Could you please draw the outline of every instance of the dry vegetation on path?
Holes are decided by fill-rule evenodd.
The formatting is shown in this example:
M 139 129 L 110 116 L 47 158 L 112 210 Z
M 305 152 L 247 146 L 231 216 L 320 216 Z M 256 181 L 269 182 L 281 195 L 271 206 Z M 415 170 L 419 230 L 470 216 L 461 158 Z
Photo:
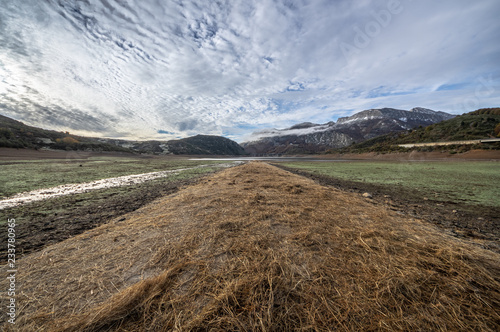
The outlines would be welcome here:
M 34 331 L 165 331 L 214 330 L 229 331 L 346 330 L 451 330 L 497 331 L 500 327 L 500 255 L 448 235 L 434 226 L 370 203 L 359 195 L 319 185 L 311 180 L 263 163 L 254 162 L 218 173 L 171 195 L 161 198 L 142 208 L 104 225 L 25 257 L 18 262 L 18 303 L 22 304 L 15 330 Z M 7 282 L 3 279 L 0 285 L 4 290 Z

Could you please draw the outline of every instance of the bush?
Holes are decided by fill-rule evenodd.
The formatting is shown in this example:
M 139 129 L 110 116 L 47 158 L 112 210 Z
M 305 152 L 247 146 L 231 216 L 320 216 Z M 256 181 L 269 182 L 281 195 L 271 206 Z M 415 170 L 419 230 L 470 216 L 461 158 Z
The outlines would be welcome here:
M 10 139 L 14 136 L 11 130 L 7 128 L 0 128 L 0 138 Z
M 500 137 L 500 123 L 498 123 L 495 128 L 494 131 L 494 133 L 496 137 Z
M 18 140 L 11 140 L 7 139 L 4 137 L 0 137 L 0 147 L 15 148 L 24 148 L 26 147 L 24 143 Z
M 56 139 L 57 144 L 58 143 L 70 144 L 79 144 L 80 142 L 72 137 L 68 136 L 61 139 L 60 138 Z

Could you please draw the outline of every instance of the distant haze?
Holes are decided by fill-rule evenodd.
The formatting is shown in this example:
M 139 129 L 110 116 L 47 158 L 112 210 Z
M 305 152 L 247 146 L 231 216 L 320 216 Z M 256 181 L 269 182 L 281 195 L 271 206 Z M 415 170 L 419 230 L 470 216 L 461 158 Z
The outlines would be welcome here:
M 421 1 L 275 0 L 237 1 L 77 0 L 3 0 L 0 9 L 0 113 L 32 125 L 84 135 L 134 139 L 175 139 L 199 134 L 220 135 L 239 141 L 248 134 L 266 128 L 283 128 L 305 121 L 323 123 L 367 109 L 386 107 L 408 109 L 418 106 L 460 115 L 478 108 L 500 106 L 500 0 L 467 1 L 463 0 Z

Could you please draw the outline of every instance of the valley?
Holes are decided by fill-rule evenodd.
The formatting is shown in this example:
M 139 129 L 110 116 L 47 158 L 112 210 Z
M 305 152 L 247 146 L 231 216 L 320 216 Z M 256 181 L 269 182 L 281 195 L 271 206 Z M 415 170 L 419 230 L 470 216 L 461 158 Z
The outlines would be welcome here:
M 233 332 L 500 331 L 500 74 L 499 59 L 500 1 L 311 1 L 307 0 L 227 1 L 77 1 L 1 0 L 0 23 L 0 332 L 134 332 L 229 331 Z

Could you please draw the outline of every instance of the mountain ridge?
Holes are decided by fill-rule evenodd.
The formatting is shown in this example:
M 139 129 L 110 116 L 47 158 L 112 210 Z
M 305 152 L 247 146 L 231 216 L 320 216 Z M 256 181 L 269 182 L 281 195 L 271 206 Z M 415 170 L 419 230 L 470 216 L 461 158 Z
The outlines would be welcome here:
M 359 112 L 347 117 L 341 117 L 336 122 L 332 121 L 322 124 L 316 124 L 309 122 L 300 123 L 285 129 L 274 129 L 264 130 L 254 133 L 255 139 L 241 144 L 249 154 L 282 154 L 305 153 L 318 153 L 334 148 L 342 148 L 355 143 L 393 132 L 400 132 L 421 126 L 425 126 L 455 117 L 454 115 L 443 112 L 438 112 L 420 107 L 414 107 L 410 111 L 391 108 L 370 109 Z

